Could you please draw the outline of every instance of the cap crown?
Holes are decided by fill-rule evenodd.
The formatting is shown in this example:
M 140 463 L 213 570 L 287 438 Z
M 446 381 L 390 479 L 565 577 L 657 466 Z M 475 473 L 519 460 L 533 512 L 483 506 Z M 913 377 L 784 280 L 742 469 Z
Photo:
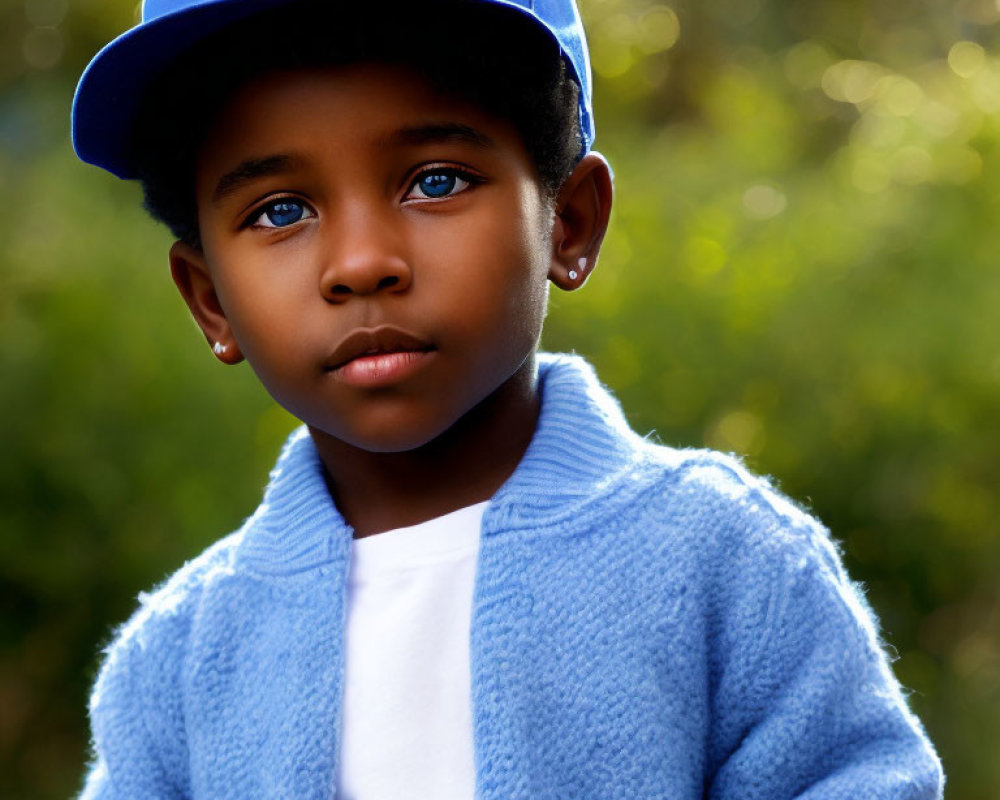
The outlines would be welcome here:
M 98 53 L 87 67 L 78 85 L 72 110 L 72 132 L 74 148 L 82 160 L 99 166 L 122 178 L 138 177 L 130 156 L 129 139 L 143 97 L 156 77 L 185 50 L 203 38 L 253 13 L 282 5 L 291 0 L 144 0 L 140 23 L 114 40 Z M 574 78 L 580 86 L 579 107 L 582 152 L 589 150 L 595 134 L 592 110 L 592 79 L 585 35 L 575 0 L 467 0 L 471 2 L 511 8 L 539 25 L 557 42 Z M 348 4 L 357 0 L 329 0 Z

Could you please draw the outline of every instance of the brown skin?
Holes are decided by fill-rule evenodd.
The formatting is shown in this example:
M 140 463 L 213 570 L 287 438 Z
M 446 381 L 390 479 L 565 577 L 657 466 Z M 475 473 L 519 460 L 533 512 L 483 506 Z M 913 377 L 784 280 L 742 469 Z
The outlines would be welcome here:
M 210 344 L 222 343 L 224 363 L 247 360 L 274 399 L 310 427 L 338 507 L 358 537 L 416 523 L 489 498 L 513 472 L 532 437 L 541 403 L 535 377 L 535 355 L 545 313 L 549 280 L 564 291 L 579 288 L 595 265 L 610 213 L 612 190 L 609 168 L 600 154 L 588 154 L 567 180 L 554 204 L 540 191 L 534 166 L 513 126 L 438 92 L 413 73 L 385 65 L 356 66 L 272 73 L 240 90 L 221 111 L 199 155 L 196 185 L 202 248 L 176 242 L 169 253 L 173 279 Z M 347 336 L 387 326 L 406 332 L 413 342 L 376 347 L 381 352 L 419 348 L 412 366 L 359 370 L 371 358 L 340 368 L 334 354 Z

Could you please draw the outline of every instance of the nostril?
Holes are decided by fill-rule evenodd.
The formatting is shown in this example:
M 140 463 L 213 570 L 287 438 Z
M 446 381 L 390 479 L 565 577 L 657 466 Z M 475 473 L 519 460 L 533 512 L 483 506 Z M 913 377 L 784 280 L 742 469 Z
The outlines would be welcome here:
M 370 282 L 377 276 L 359 276 L 358 281 L 342 282 L 324 285 L 323 291 L 328 298 L 346 299 L 350 296 L 361 295 L 383 291 L 393 291 L 397 288 L 402 289 L 405 284 L 405 277 L 398 274 L 387 274 L 383 272 L 376 282 Z

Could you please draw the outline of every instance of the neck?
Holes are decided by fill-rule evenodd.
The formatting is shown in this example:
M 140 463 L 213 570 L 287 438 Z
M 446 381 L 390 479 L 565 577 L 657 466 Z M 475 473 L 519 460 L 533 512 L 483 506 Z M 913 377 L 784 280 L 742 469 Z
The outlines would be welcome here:
M 431 442 L 409 451 L 394 453 L 376 453 L 357 448 L 315 429 L 309 429 L 325 468 L 329 487 L 339 510 L 358 538 L 396 528 L 416 524 L 490 498 L 514 471 L 532 438 L 541 407 L 533 357 L 498 389 Z

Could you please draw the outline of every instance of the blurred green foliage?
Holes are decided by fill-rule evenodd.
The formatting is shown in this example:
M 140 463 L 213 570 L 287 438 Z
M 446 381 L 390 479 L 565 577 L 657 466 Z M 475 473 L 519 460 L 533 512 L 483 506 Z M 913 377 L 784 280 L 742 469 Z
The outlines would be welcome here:
M 844 544 L 849 569 L 865 585 L 897 657 L 894 666 L 946 762 L 951 800 L 1000 799 L 1000 347 L 1000 56 L 1000 7 L 992 0 L 812 0 L 808 2 L 765 0 L 584 0 L 597 82 L 598 145 L 616 167 L 617 206 L 600 268 L 582 293 L 553 296 L 545 346 L 585 353 L 619 395 L 635 426 L 667 443 L 734 450 L 820 516 Z M 282 437 L 295 423 L 260 391 L 248 370 L 218 368 L 170 286 L 166 268 L 167 234 L 142 216 L 137 189 L 74 161 L 68 142 L 68 108 L 75 79 L 93 52 L 135 19 L 133 3 L 116 0 L 5 0 L 0 6 L 0 185 L 11 204 L 0 218 L 0 412 L 4 420 L 0 488 L 0 798 L 64 798 L 77 787 L 87 755 L 86 696 L 103 643 L 132 610 L 136 596 L 252 511 Z

